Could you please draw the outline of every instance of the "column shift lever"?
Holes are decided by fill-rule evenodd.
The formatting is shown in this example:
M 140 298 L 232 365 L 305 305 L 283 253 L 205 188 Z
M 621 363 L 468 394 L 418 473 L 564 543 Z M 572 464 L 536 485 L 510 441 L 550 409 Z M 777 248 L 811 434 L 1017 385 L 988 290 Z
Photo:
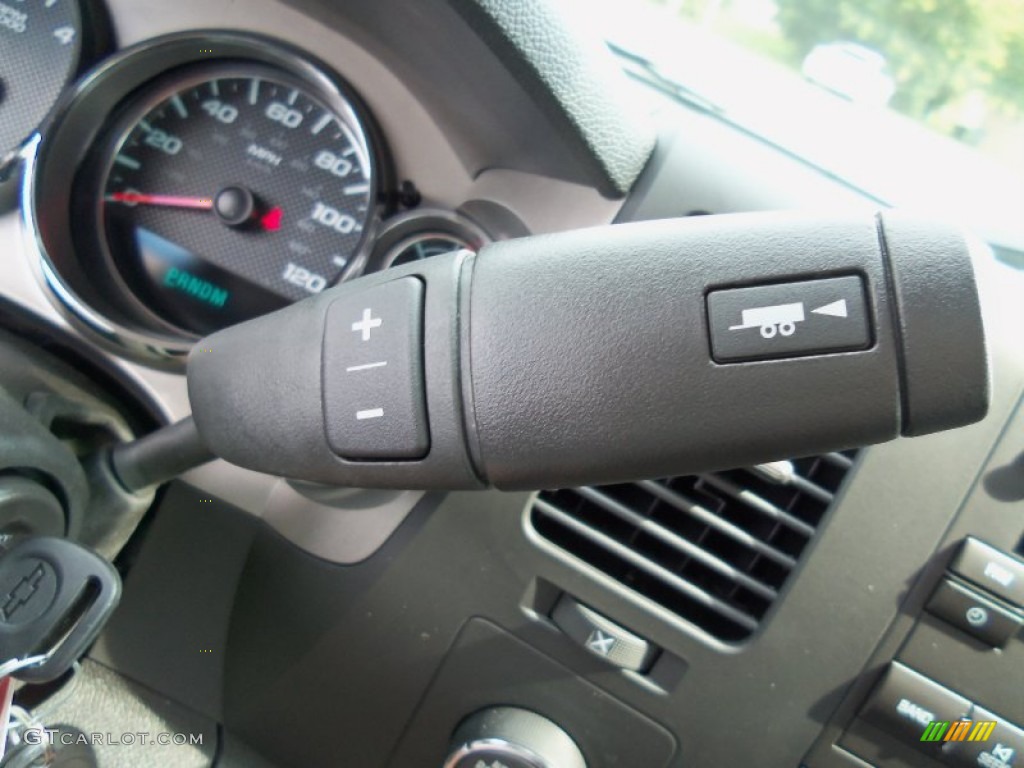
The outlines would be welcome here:
M 988 374 L 980 309 L 967 247 L 961 234 L 947 226 L 887 211 L 877 216 L 825 218 L 791 214 L 746 214 L 621 225 L 491 244 L 475 256 L 464 251 L 352 280 L 293 306 L 213 334 L 197 345 L 189 360 L 188 380 L 195 427 L 212 453 L 250 469 L 317 482 L 367 487 L 528 489 L 615 482 L 739 466 L 857 446 L 962 426 L 984 417 L 988 403 Z

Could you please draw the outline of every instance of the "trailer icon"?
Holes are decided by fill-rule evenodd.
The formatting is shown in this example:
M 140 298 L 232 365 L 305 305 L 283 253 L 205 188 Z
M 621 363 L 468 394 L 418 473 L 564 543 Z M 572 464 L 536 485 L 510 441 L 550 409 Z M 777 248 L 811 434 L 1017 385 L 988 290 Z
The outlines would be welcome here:
M 778 334 L 787 337 L 793 335 L 796 329 L 795 323 L 805 321 L 804 302 L 793 303 L 751 308 L 741 311 L 741 324 L 730 326 L 728 330 L 739 330 L 760 327 L 760 335 L 767 340 L 773 338 Z

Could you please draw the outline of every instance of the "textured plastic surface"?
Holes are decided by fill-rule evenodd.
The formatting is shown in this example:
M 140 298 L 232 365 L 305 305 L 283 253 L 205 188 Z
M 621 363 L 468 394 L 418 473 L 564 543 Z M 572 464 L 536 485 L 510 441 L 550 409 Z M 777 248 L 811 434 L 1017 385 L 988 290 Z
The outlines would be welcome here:
M 733 467 L 881 442 L 905 432 L 919 433 L 971 423 L 987 408 L 987 369 L 981 323 L 968 254 L 959 235 L 908 220 L 945 268 L 943 281 L 932 280 L 928 270 L 907 269 L 918 262 L 917 241 L 880 244 L 878 221 L 871 216 L 838 218 L 777 214 L 750 214 L 629 224 L 490 244 L 476 257 L 449 255 L 348 283 L 283 311 L 221 332 L 201 342 L 189 360 L 189 385 L 196 425 L 215 454 L 247 467 L 308 480 L 375 487 L 472 488 L 484 481 L 501 489 L 532 489 L 615 482 Z M 432 450 L 421 462 L 352 462 L 335 458 L 325 444 L 320 338 L 329 349 L 338 342 L 324 332 L 326 308 L 362 302 L 363 290 L 416 273 L 426 284 L 424 354 Z M 720 365 L 710 354 L 706 296 L 713 291 L 852 276 L 864 287 L 866 305 L 842 320 L 866 322 L 874 331 L 869 348 L 803 357 Z M 909 312 L 905 320 L 894 303 L 889 273 L 894 273 Z M 946 365 L 964 369 L 938 384 L 923 374 Z M 936 333 L 925 328 L 935 315 L 940 306 L 945 331 Z M 960 280 L 968 286 L 945 293 L 946 282 Z M 470 472 L 465 457 L 472 455 L 477 474 Z
M 615 94 L 630 87 L 599 39 L 583 39 L 578 28 L 566 22 L 550 4 L 539 0 L 418 0 L 412 13 L 407 0 L 352 0 L 342 3 L 313 0 L 288 0 L 287 4 L 359 41 L 383 60 L 388 68 L 414 93 L 446 140 L 453 146 L 471 177 L 488 168 L 515 169 L 598 188 L 607 196 L 622 196 L 646 164 L 654 143 L 653 131 L 644 116 Z M 442 181 L 431 178 L 430 183 L 444 195 Z M 420 152 L 423 145 L 412 143 L 406 151 Z
M 1019 632 L 998 651 L 994 651 L 989 643 L 969 637 L 943 620 L 925 613 L 900 650 L 897 658 L 903 663 L 928 676 L 977 704 L 993 710 L 1015 723 L 1024 723 L 1024 697 L 1020 696 L 1024 661 L 1024 639 Z
M 735 653 L 707 647 L 680 625 L 591 572 L 552 557 L 525 532 L 520 513 L 528 498 L 521 494 L 481 493 L 451 494 L 440 508 L 409 522 L 379 555 L 355 567 L 339 568 L 310 557 L 270 531 L 260 535 L 239 587 L 228 650 L 227 725 L 280 764 L 383 766 L 400 738 L 404 765 L 421 766 L 427 757 L 443 755 L 451 729 L 478 707 L 506 703 L 509 691 L 535 712 L 543 700 L 560 708 L 540 711 L 568 728 L 562 709 L 578 711 L 590 728 L 643 738 L 631 725 L 618 726 L 598 712 L 589 686 L 575 687 L 574 674 L 677 733 L 682 751 L 673 766 L 797 765 L 896 613 L 910 581 L 931 552 L 978 468 L 963 457 L 985 455 L 1007 415 L 1004 402 L 986 425 L 915 441 L 900 441 L 866 452 L 866 461 L 779 610 L 754 642 Z M 656 695 L 581 649 L 543 622 L 526 620 L 519 605 L 523 594 L 536 573 L 560 584 L 608 615 L 688 659 L 686 675 L 667 693 Z M 468 616 L 489 616 L 559 663 L 537 670 L 507 656 L 523 644 L 498 642 L 483 633 L 461 666 L 465 673 L 445 686 L 453 698 L 444 723 L 435 708 L 413 721 L 406 740 L 401 734 L 418 707 L 431 702 L 422 696 L 460 627 Z M 186 559 L 196 540 L 189 514 L 179 514 L 177 539 L 152 542 L 169 559 Z M 163 578 L 154 594 L 180 593 L 183 606 L 193 585 Z M 1007 535 L 1019 540 L 1019 520 L 989 511 L 976 522 L 1004 521 Z M 236 546 L 232 536 L 202 536 L 209 551 Z M 772 729 L 733 729 L 732 724 L 756 721 L 772 712 Z M 187 614 L 209 612 L 205 600 Z M 1018 693 L 1005 673 L 1007 696 Z M 289 734 L 278 726 L 287 713 Z M 972 664 L 964 664 L 963 677 L 970 678 Z M 914 512 L 894 515 L 894 505 Z
M 965 537 L 972 534 L 1007 552 L 1021 541 L 1021 517 L 1014 513 L 1013 485 L 1023 477 L 1018 463 L 1024 451 L 1024 411 L 1021 400 L 1024 366 L 1017 340 L 1010 334 L 990 333 L 994 375 L 990 415 L 981 424 L 966 429 L 873 449 L 846 497 L 873 498 L 887 520 L 881 523 L 887 541 L 849 543 L 842 557 L 829 562 L 818 547 L 810 567 L 823 560 L 843 580 L 851 579 L 847 564 L 869 558 L 873 549 L 890 550 L 886 563 L 876 563 L 877 571 L 859 583 L 874 586 L 874 596 L 882 583 L 892 596 L 893 621 L 865 665 L 868 673 L 852 680 L 842 703 L 803 762 L 810 768 L 860 768 L 865 764 L 833 745 L 839 741 L 868 763 L 890 765 L 899 746 L 880 731 L 869 732 L 849 722 L 866 698 L 879 670 L 893 657 L 960 695 L 1012 721 L 1024 723 L 1024 700 L 1021 696 L 1024 667 L 1024 637 L 1019 634 L 998 652 L 927 612 L 925 607 L 937 584 L 945 578 Z M 1003 268 L 988 274 L 979 268 L 979 278 L 996 278 L 1006 285 L 1002 296 L 987 290 L 986 322 L 998 319 L 1016 327 L 1023 323 L 1019 301 L 1021 276 Z M 839 511 L 826 535 L 849 520 L 863 532 L 871 511 L 847 506 Z M 861 622 L 862 611 L 880 607 L 864 594 L 859 611 L 837 614 L 850 625 Z M 937 550 L 934 556 L 909 556 L 907 550 L 928 542 Z M 933 511 L 945 510 L 946 520 L 923 524 L 920 516 Z M 843 588 L 835 582 L 828 587 L 837 605 Z M 958 494 L 947 481 L 959 474 Z M 832 626 L 834 637 L 849 637 Z M 898 597 L 891 592 L 895 584 L 902 585 Z M 905 764 L 917 767 L 921 760 L 908 759 Z
M 988 369 L 978 293 L 965 238 L 954 226 L 906 216 L 898 212 L 882 213 L 880 230 L 889 256 L 901 338 L 901 375 L 904 380 L 904 434 L 910 436 L 930 433 L 976 421 L 985 414 L 989 399 Z
M 274 745 L 284 765 L 294 764 L 294 744 L 307 755 L 315 738 L 325 742 L 309 764 L 373 765 L 360 757 L 383 754 L 397 736 L 372 743 L 380 749 L 361 750 L 371 735 L 394 719 L 399 733 L 409 711 L 388 698 L 393 688 L 414 689 L 432 669 L 450 628 L 473 614 L 498 616 L 509 627 L 524 623 L 515 606 L 522 580 L 540 569 L 584 588 L 590 601 L 634 626 L 684 648 L 692 669 L 675 696 L 653 697 L 628 681 L 586 668 L 603 689 L 644 709 L 679 734 L 684 750 L 680 765 L 799 765 L 799 757 L 903 602 L 907 585 L 949 522 L 1005 416 L 1002 407 L 988 425 L 924 440 L 902 441 L 867 452 L 867 460 L 804 571 L 765 633 L 742 654 L 708 653 L 679 630 L 665 631 L 665 621 L 585 574 L 556 563 L 524 542 L 515 499 L 496 494 L 462 495 L 455 511 L 442 510 L 437 525 L 422 536 L 418 556 L 388 548 L 388 571 L 372 579 L 361 578 L 373 565 L 339 570 L 316 591 L 292 579 L 311 559 L 279 537 L 266 535 L 275 547 L 249 571 L 240 631 L 233 635 L 234 686 L 252 685 L 233 698 L 232 722 L 247 726 L 250 738 L 264 746 Z M 760 179 L 760 207 L 781 207 L 799 198 L 814 204 L 828 197 L 832 182 L 821 174 L 816 184 L 800 187 L 800 179 L 819 172 L 802 168 L 764 143 L 753 159 L 722 138 L 725 128 L 696 131 L 687 128 L 679 132 L 693 163 L 668 169 L 678 186 L 659 197 L 678 214 L 695 208 L 722 211 L 751 203 L 751 179 Z M 1020 518 L 991 499 L 983 512 L 977 505 L 972 519 L 978 533 L 997 526 L 1005 546 L 1012 548 L 1020 538 Z M 229 545 L 233 537 L 190 526 L 169 549 L 184 568 L 199 542 L 212 550 Z M 188 6 L 147 5 L 137 16 L 175 16 L 181 25 L 202 26 L 215 4 L 199 3 Z M 436 57 L 468 72 L 480 69 L 459 44 L 438 47 L 424 36 L 423 50 L 461 53 Z M 580 651 L 537 630 L 531 639 L 572 668 Z M 439 76 L 435 82 L 472 116 L 485 112 L 466 90 Z M 181 408 L 175 384 L 145 376 L 167 408 Z M 180 615 L 229 610 L 221 604 L 192 599 Z M 417 33 L 434 28 L 436 19 L 424 12 L 407 15 Z M 1001 398 L 1010 398 L 1020 379 L 1006 375 L 999 381 Z M 251 25 L 277 23 L 235 2 Z M 771 728 L 732 729 L 732 724 L 759 722 L 771 712 Z M 411 50 L 395 37 L 382 47 L 406 55 Z M 164 587 L 195 588 L 196 582 L 153 580 Z M 958 658 L 967 684 L 975 658 Z M 425 56 L 410 55 L 407 66 L 420 69 Z M 198 505 L 195 518 L 206 524 L 207 505 Z M 1004 457 L 992 470 L 1009 468 L 1011 457 Z M 334 602 L 349 589 L 352 603 Z M 255 478 L 239 485 L 262 490 Z M 293 36 L 306 34 L 305 28 L 287 27 Z M 367 594 L 354 597 L 353 581 Z M 381 15 L 397 16 L 391 3 Z M 159 653 L 153 667 L 168 665 Z M 572 705 L 586 708 L 585 697 Z
M 226 651 L 231 610 L 238 579 L 256 531 L 268 529 L 262 521 L 184 483 L 175 480 L 160 497 L 159 510 L 133 558 L 131 570 L 125 580 L 123 596 L 118 609 L 90 651 L 90 657 L 118 671 L 149 690 L 158 691 L 194 712 L 218 722 L 223 721 L 224 669 L 231 655 Z
M 753 214 L 632 224 L 495 244 L 482 251 L 473 276 L 470 324 L 474 416 L 485 475 L 496 487 L 507 489 L 557 487 L 671 475 L 741 465 L 883 441 L 896 436 L 900 431 L 896 341 L 887 317 L 892 308 L 873 218 L 839 219 Z M 704 296 L 713 289 L 843 275 L 861 274 L 869 297 L 869 316 L 877 332 L 874 346 L 862 352 L 744 364 L 716 365 L 710 358 Z
M 542 0 L 455 0 L 452 5 L 506 64 L 510 72 L 548 118 L 556 122 L 560 133 L 575 136 L 571 147 L 575 160 L 595 177 L 591 181 L 606 194 L 618 196 L 626 193 L 640 174 L 654 147 L 653 132 L 616 92 L 625 88 L 624 77 L 597 39 L 584 39 L 558 12 L 551 4 Z

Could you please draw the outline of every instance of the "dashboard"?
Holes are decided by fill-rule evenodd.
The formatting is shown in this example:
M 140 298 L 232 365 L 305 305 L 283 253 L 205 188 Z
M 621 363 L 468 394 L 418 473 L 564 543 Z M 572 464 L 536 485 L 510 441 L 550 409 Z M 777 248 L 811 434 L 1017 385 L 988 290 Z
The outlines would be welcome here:
M 137 725 L 143 711 L 209 735 L 202 751 L 132 754 L 137 762 L 173 765 L 530 766 L 903 766 L 1024 764 L 1024 503 L 1024 360 L 1019 339 L 1024 281 L 979 241 L 974 247 L 994 381 L 988 417 L 954 432 L 696 476 L 534 493 L 386 491 L 316 486 L 212 462 L 165 486 L 117 559 L 127 578 L 123 605 L 88 657 L 101 670 L 98 697 Z M 201 337 L 367 274 L 459 249 L 476 251 L 495 241 L 619 222 L 773 209 L 872 211 L 876 200 L 715 116 L 657 96 L 628 78 L 600 43 L 583 37 L 545 2 L 492 0 L 245 0 L 4 0 L 0 13 L 0 319 L 107 382 L 153 423 L 170 423 L 190 414 L 183 364 Z M 932 720 L 996 722 L 996 741 L 972 752 L 916 738 Z M 523 746 L 520 753 L 471 751 L 466 745 L 487 740 Z M 547 749 L 555 761 L 528 762 Z
M 53 111 L 47 141 L 26 146 L 25 215 L 39 254 L 45 284 L 69 319 L 143 363 L 173 365 L 201 335 L 281 307 L 358 274 L 455 248 L 479 248 L 488 241 L 534 231 L 507 202 L 472 195 L 466 188 L 477 169 L 459 167 L 445 136 L 426 136 L 428 121 L 405 120 L 384 129 L 360 92 L 379 93 L 378 82 L 353 84 L 337 73 L 340 67 L 357 81 L 363 73 L 348 60 L 335 67 L 300 47 L 262 34 L 201 30 L 153 36 L 101 59 Z M 18 44 L 31 49 L 29 34 L 42 35 L 43 24 L 60 25 L 43 39 L 71 56 L 71 63 L 36 68 L 50 74 L 56 86 L 87 64 L 85 45 L 75 49 L 77 41 L 109 38 L 97 9 L 70 2 L 25 8 L 40 18 L 25 18 Z M 3 114 L 31 115 L 22 94 L 38 94 L 31 79 L 13 75 Z M 390 99 L 380 120 L 390 123 L 387 113 L 413 107 Z M 8 48 L 6 56 L 22 62 L 22 49 Z M 11 136 L 31 128 L 11 126 Z M 63 93 L 51 86 L 53 103 Z

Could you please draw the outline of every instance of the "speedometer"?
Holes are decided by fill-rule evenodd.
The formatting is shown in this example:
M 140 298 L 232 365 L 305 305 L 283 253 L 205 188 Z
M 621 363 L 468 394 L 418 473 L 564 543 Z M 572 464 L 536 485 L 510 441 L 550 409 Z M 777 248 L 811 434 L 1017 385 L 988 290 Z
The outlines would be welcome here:
M 287 74 L 261 64 L 224 63 L 199 65 L 172 73 L 152 84 L 125 104 L 80 177 L 76 199 L 93 212 L 98 249 L 144 308 L 175 327 L 202 334 L 322 291 L 346 271 L 364 240 L 377 200 L 377 179 L 367 136 L 352 104 L 336 93 L 334 100 Z
M 177 366 L 198 337 L 313 295 L 361 270 L 393 197 L 393 179 L 375 122 L 353 88 L 325 64 L 293 46 L 261 36 L 221 31 L 198 31 L 152 39 L 112 56 L 80 80 L 43 132 L 26 147 L 22 210 L 39 252 L 39 276 L 55 305 L 67 318 L 121 352 L 151 363 Z

